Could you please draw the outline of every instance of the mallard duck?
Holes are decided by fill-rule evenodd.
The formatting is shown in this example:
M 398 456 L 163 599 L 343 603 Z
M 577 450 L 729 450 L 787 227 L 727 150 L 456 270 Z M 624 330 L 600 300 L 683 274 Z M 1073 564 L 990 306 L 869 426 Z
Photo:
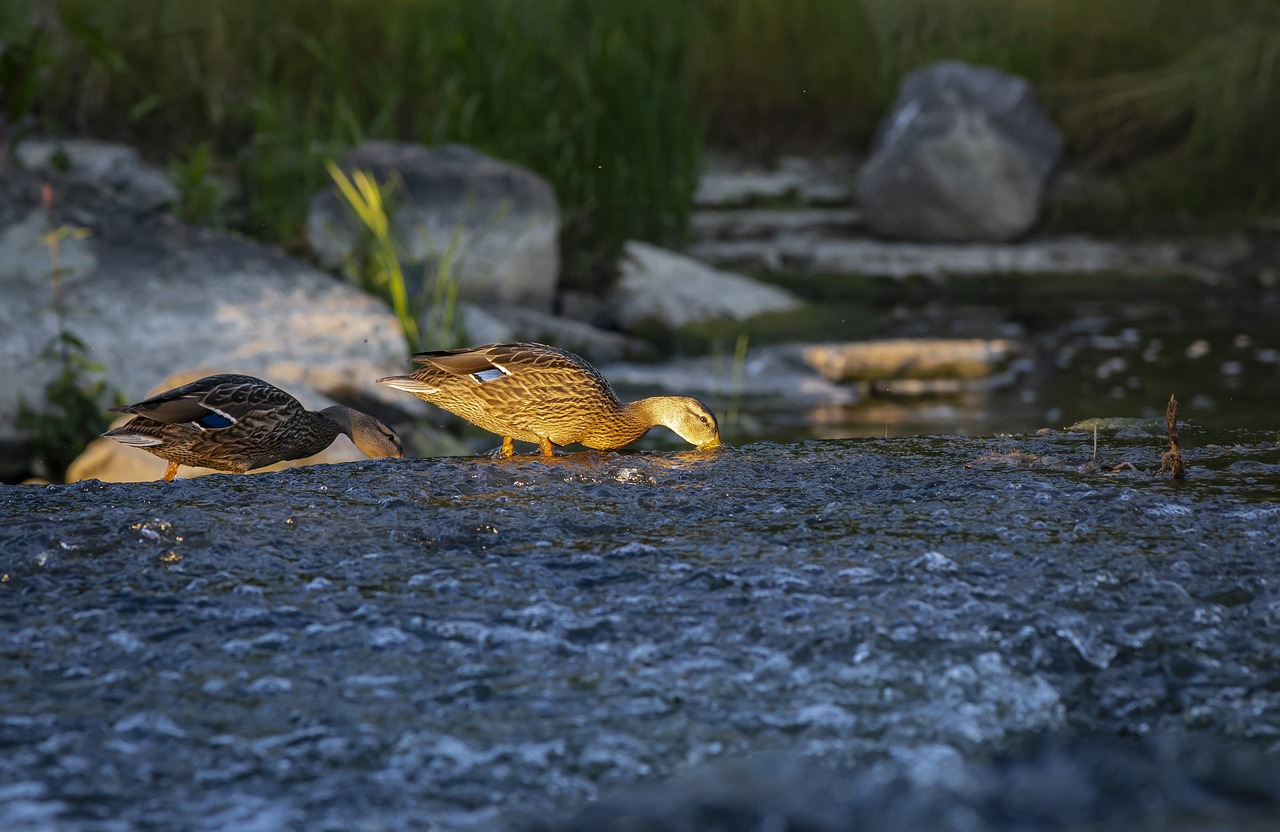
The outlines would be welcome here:
M 378 382 L 413 394 L 503 438 L 501 455 L 508 458 L 514 453 L 513 440 L 537 443 L 543 456 L 552 456 L 556 445 L 580 444 L 599 450 L 618 449 L 634 442 L 655 426 L 664 425 L 700 449 L 720 445 L 716 418 L 703 404 L 693 398 L 666 396 L 642 399 L 624 405 L 603 376 L 584 359 L 564 350 L 538 343 L 498 343 L 461 349 L 414 354 L 412 360 L 423 365 L 410 375 L 385 377 Z
M 217 373 L 112 411 L 136 415 L 129 422 L 102 435 L 127 445 L 138 447 L 170 462 L 163 479 L 172 482 L 181 464 L 239 473 L 281 461 L 306 458 L 327 448 L 340 433 L 346 434 L 362 452 L 373 458 L 403 457 L 402 443 L 394 430 L 373 417 L 339 404 L 312 412 L 285 391 L 253 376 Z

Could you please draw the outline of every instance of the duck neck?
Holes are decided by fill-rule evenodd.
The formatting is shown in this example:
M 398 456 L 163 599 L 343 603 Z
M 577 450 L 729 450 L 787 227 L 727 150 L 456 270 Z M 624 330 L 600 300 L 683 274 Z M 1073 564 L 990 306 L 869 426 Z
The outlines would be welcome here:
M 340 432 L 352 438 L 352 425 L 349 407 L 335 405 L 319 411 L 308 411 L 311 427 L 309 434 L 309 447 L 316 447 L 312 453 L 317 453 L 326 448 L 334 441 Z
M 669 397 L 652 397 L 630 402 L 621 408 L 618 419 L 620 432 L 625 431 L 628 438 L 627 443 L 634 441 L 642 436 L 653 427 L 661 425 L 670 427 L 666 413 L 669 408 Z

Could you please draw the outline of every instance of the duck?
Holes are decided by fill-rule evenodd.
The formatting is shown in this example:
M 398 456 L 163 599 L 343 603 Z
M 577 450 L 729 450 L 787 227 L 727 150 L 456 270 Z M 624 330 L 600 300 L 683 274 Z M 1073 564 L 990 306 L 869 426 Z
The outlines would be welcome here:
M 135 415 L 129 422 L 101 435 L 151 453 L 169 462 L 163 480 L 171 483 L 181 465 L 205 467 L 225 472 L 242 473 L 284 460 L 302 459 L 325 450 L 340 433 L 347 435 L 360 450 L 371 458 L 403 458 L 403 446 L 397 433 L 378 419 L 340 404 L 313 411 L 307 409 L 289 393 L 261 379 L 249 375 L 225 373 L 207 376 L 158 394 L 137 403 L 109 409 L 113 412 Z
M 381 378 L 377 382 L 407 392 L 444 409 L 485 430 L 502 437 L 501 456 L 509 459 L 514 453 L 513 440 L 536 443 L 542 456 L 553 457 L 555 446 L 578 444 L 597 450 L 616 450 L 633 443 L 655 426 L 665 426 L 701 450 L 721 446 L 717 419 L 703 403 L 690 397 L 660 396 L 623 403 L 603 375 L 581 356 L 550 345 L 530 342 L 492 344 L 414 354 L 410 359 L 422 366 L 410 374 Z

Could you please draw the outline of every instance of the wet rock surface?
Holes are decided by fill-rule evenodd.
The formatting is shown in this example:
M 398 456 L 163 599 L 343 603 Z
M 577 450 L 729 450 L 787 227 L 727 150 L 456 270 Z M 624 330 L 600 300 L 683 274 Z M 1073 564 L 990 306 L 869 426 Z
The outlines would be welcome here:
M 753 777 L 807 784 L 808 809 L 836 823 L 850 804 L 901 805 L 903 777 L 956 825 L 876 828 L 1093 828 L 1109 818 L 1157 818 L 1171 803 L 1134 800 L 1133 791 L 1090 787 L 1132 764 L 1157 779 L 1151 793 L 1170 795 L 1199 769 L 1183 757 L 1122 749 L 1085 752 L 1084 813 L 1034 822 L 980 802 L 1004 791 L 1032 802 L 1043 770 L 1069 780 L 1074 769 L 1042 754 L 997 764 L 986 761 L 1045 736 L 1072 742 L 1117 736 L 1215 749 L 1220 786 L 1240 824 L 1277 821 L 1274 740 L 1280 725 L 1277 571 L 1280 560 L 1280 456 L 1273 433 L 1182 434 L 1191 473 L 1180 488 L 1158 473 L 1162 431 L 1127 427 L 1104 433 L 1095 467 L 1090 434 L 761 443 L 710 453 L 565 454 L 556 458 L 383 460 L 165 483 L 0 486 L 0 828 L 32 830 L 175 829 L 451 829 L 592 828 L 571 817 L 600 796 L 652 788 L 672 813 L 659 824 L 594 828 L 697 829 L 677 809 L 701 805 L 690 793 L 715 780 L 706 767 L 773 756 Z M 773 799 L 767 790 L 739 789 L 729 805 L 741 820 Z M 633 805 L 608 796 L 601 807 Z

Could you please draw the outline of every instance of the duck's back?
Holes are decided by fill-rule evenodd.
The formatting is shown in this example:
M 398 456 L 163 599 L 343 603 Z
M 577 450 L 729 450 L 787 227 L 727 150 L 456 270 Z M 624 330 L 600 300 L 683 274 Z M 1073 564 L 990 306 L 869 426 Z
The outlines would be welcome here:
M 595 430 L 600 423 L 615 419 L 622 406 L 606 379 L 586 361 L 573 354 L 547 345 L 530 343 L 490 344 L 467 349 L 424 353 L 413 358 L 423 366 L 413 374 L 416 379 L 437 388 L 437 392 L 425 398 L 484 429 L 519 440 L 535 442 L 544 436 L 557 445 L 574 444 Z

